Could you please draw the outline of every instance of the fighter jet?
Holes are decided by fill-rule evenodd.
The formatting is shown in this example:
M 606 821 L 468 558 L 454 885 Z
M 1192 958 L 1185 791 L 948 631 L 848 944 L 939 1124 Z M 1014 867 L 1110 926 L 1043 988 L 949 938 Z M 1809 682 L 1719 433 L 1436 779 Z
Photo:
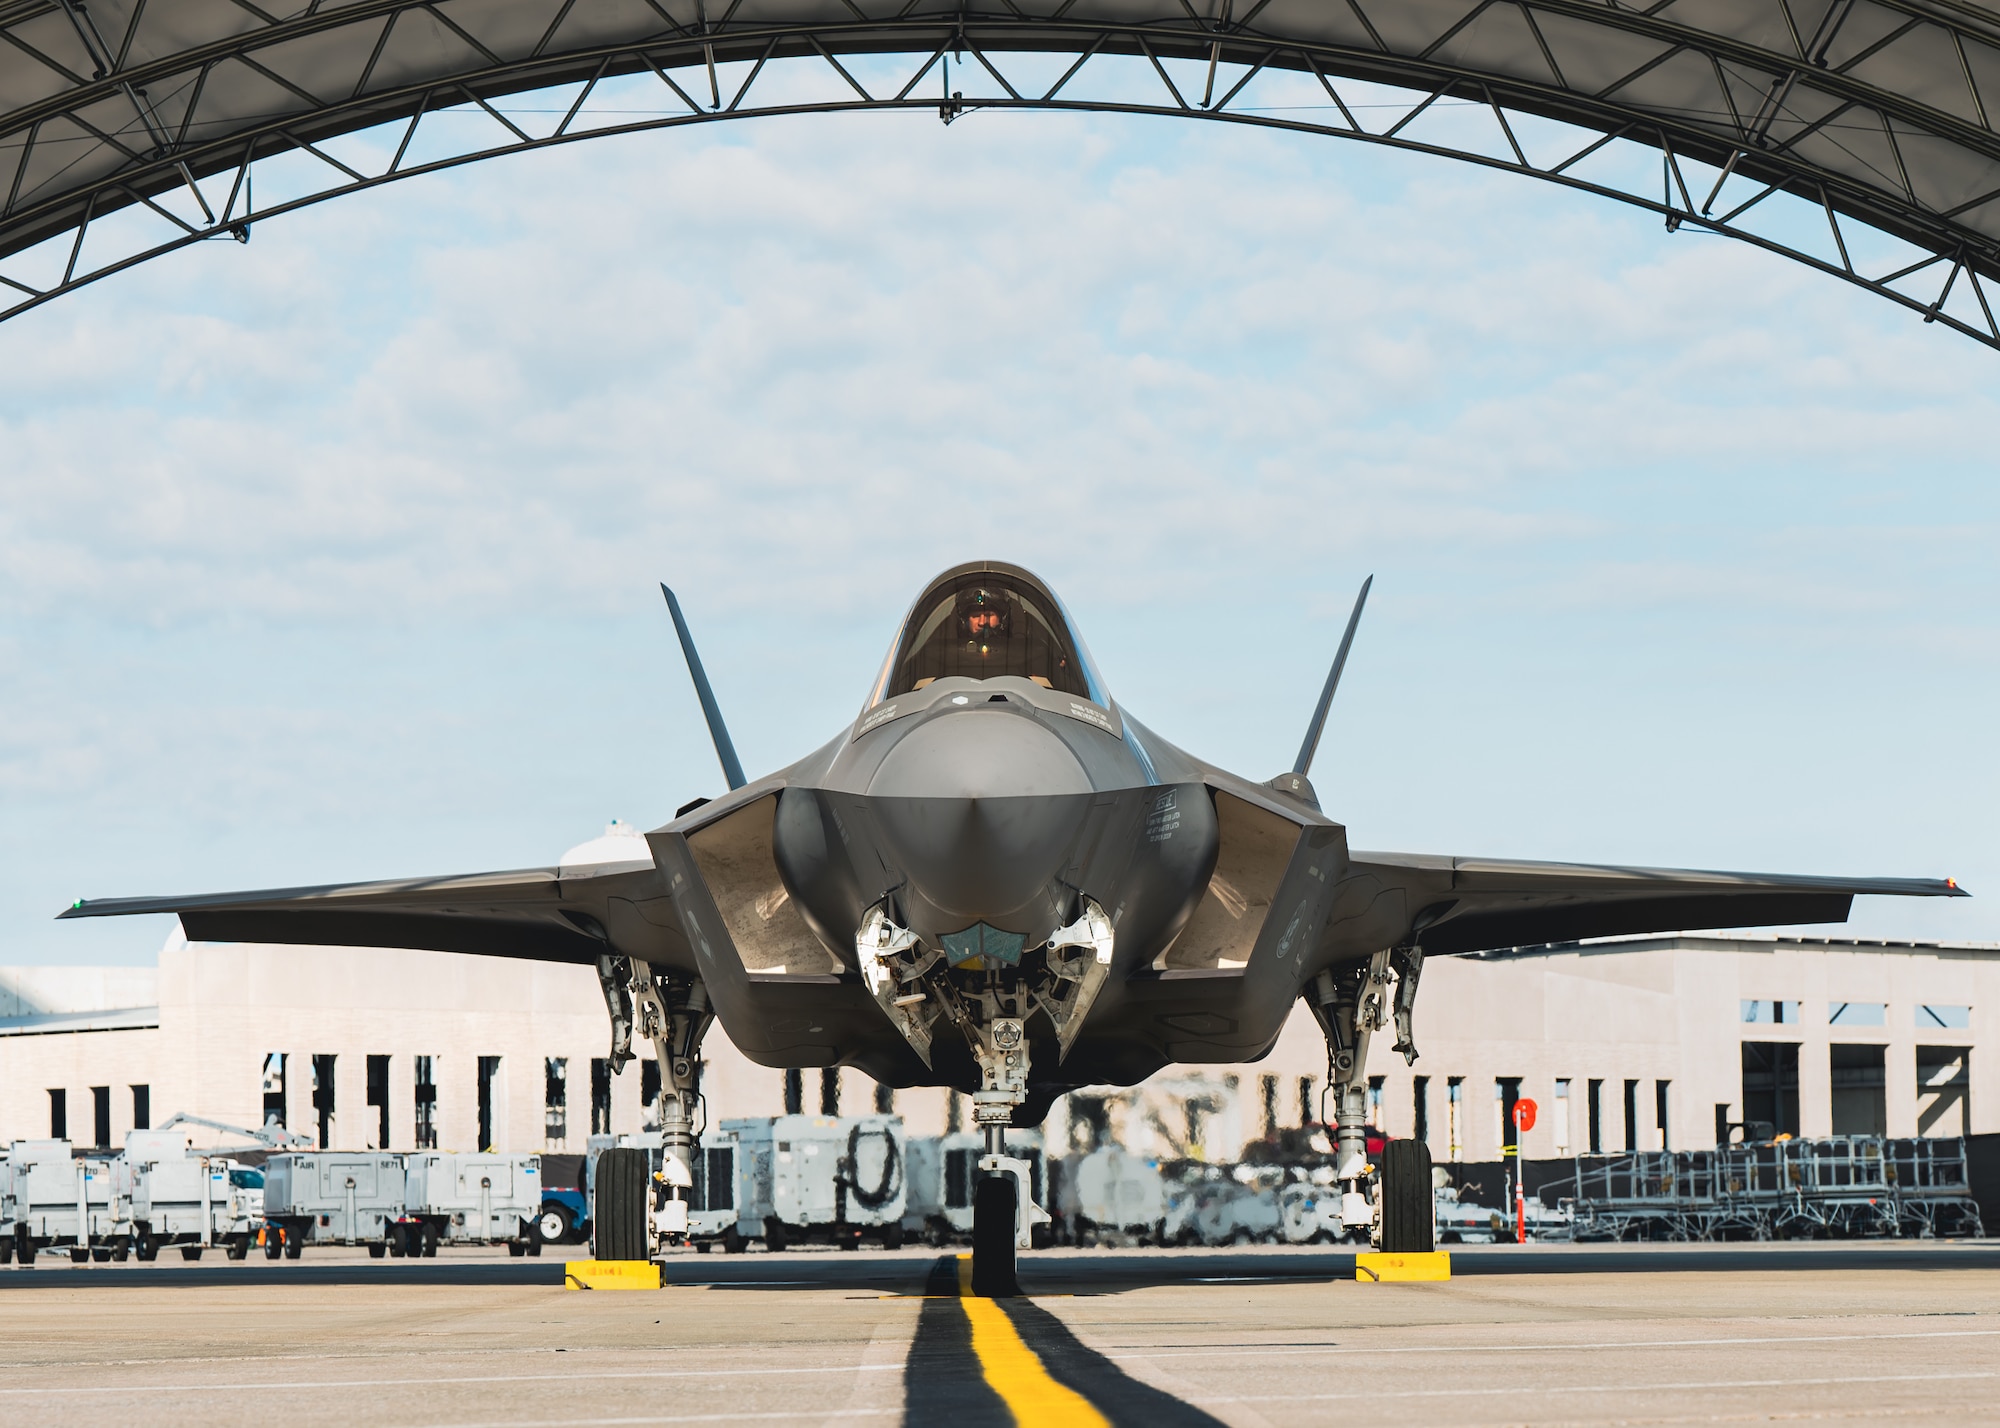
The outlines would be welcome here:
M 620 1225 L 647 1214 L 669 1236 L 685 1228 L 684 1187 L 702 1039 L 715 1017 L 745 1056 L 772 1068 L 851 1066 L 892 1087 L 945 1086 L 969 1093 L 989 1143 L 975 1205 L 975 1291 L 1013 1292 L 1013 1252 L 1039 1212 L 1025 1202 L 1024 1166 L 1005 1155 L 1004 1129 L 1039 1123 L 1055 1097 L 1081 1085 L 1136 1083 L 1171 1063 L 1239 1063 L 1264 1057 L 1301 999 L 1327 1037 L 1345 1223 L 1376 1227 L 1385 1249 L 1429 1249 L 1430 1158 L 1417 1143 L 1391 1142 L 1372 1195 L 1363 1136 L 1368 1038 L 1385 1029 L 1414 1061 L 1413 1014 L 1425 958 L 1640 932 L 1844 921 L 1855 895 L 1965 896 L 1952 880 L 1761 875 L 1355 851 L 1307 777 L 1370 587 L 1364 583 L 1293 767 L 1263 781 L 1237 776 L 1174 746 L 1117 703 L 1055 591 L 1025 568 L 984 560 L 947 569 L 917 596 L 853 722 L 803 760 L 746 781 L 677 599 L 662 585 L 730 789 L 645 835 L 650 856 L 617 863 L 198 896 L 78 901 L 62 917 L 176 913 L 191 940 L 414 948 L 571 962 L 595 968 L 610 1012 L 615 1066 L 630 1059 L 634 1027 L 657 1047 L 669 1189 L 631 1213 L 599 1197 L 600 1241 L 639 1242 Z

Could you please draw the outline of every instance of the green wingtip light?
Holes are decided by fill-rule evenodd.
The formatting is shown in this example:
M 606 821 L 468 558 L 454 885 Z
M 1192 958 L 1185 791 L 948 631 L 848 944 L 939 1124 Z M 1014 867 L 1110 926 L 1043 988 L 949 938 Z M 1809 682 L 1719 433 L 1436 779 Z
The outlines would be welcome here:
M 85 900 L 80 898 L 73 902 L 72 909 L 80 909 L 84 904 Z

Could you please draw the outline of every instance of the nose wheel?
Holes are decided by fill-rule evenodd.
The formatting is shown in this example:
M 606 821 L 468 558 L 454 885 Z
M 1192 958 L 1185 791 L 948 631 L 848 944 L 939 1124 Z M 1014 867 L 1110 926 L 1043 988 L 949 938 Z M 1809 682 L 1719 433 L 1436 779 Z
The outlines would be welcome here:
M 973 1253 L 971 1287 L 975 1297 L 991 1298 L 1019 1296 L 1020 1291 L 1016 1277 L 1016 1242 L 1018 1211 L 1016 1179 L 1010 1175 L 986 1175 L 979 1180 L 974 1197 Z

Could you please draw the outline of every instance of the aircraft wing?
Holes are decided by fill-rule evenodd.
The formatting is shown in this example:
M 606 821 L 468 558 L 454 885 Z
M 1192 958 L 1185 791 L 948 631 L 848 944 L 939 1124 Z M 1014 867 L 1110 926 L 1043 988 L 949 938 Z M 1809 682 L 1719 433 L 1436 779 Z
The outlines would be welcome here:
M 1969 896 L 1954 880 L 1832 877 L 1687 870 L 1364 852 L 1354 852 L 1347 878 L 1374 883 L 1368 894 L 1374 908 L 1393 907 L 1406 916 L 1405 929 L 1431 955 L 1447 955 L 1611 936 L 1704 929 L 1845 921 L 1855 895 Z
M 61 914 L 65 918 L 167 913 L 177 915 L 189 940 L 405 948 L 592 964 L 608 947 L 666 965 L 690 960 L 684 936 L 672 914 L 661 877 L 650 863 L 627 862 L 571 871 L 549 868 L 190 896 L 81 900 Z

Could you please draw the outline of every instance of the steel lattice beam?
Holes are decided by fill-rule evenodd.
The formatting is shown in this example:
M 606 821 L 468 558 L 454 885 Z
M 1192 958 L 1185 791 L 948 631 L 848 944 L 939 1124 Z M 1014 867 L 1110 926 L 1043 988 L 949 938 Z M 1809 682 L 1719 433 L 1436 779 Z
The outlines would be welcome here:
M 15 314 L 136 263 L 326 198 L 483 158 L 606 135 L 755 116 L 863 110 L 1045 109 L 1179 116 L 1305 132 L 1469 161 L 1602 195 L 1805 262 L 1999 348 L 1985 280 L 2000 279 L 2000 141 L 1987 116 L 2000 101 L 2000 10 L 1954 0 L 1659 0 L 1639 8 L 1600 0 L 1043 0 L 1033 13 L 1010 0 L 983 8 L 942 0 L 370 0 L 275 14 L 242 0 L 21 0 L 0 6 L 0 279 Z M 507 137 L 420 163 L 404 162 L 428 115 L 460 106 L 484 110 Z M 609 78 L 648 73 L 682 112 L 581 128 L 593 92 Z M 1259 78 L 1277 72 L 1313 76 L 1340 119 L 1308 119 L 1245 108 Z M 275 207 L 250 208 L 255 166 L 285 153 L 321 160 L 325 184 Z M 1505 145 L 1497 154 L 1424 131 L 1425 115 L 1441 102 L 1480 105 Z M 581 90 L 554 131 L 530 135 L 496 101 L 564 84 Z M 405 126 L 393 160 L 375 169 L 353 167 L 325 149 L 326 140 L 391 123 Z M 1585 176 L 1580 165 L 1609 144 L 1657 153 L 1659 185 Z M 1384 84 L 1417 96 L 1392 122 L 1365 127 L 1343 89 L 1358 81 Z M 1564 155 L 1531 159 L 1518 135 L 1523 116 L 1556 120 L 1589 134 Z M 838 77 L 838 97 L 802 104 L 773 95 L 772 76 L 803 64 Z M 1913 247 L 1914 261 L 1866 272 L 1850 256 L 1855 223 Z M 908 55 L 908 78 L 896 92 L 870 93 L 843 59 L 860 55 Z M 142 212 L 158 229 L 100 256 L 88 240 L 110 214 Z M 1802 200 L 1824 215 L 1823 246 L 1809 247 L 1794 223 L 1768 223 L 1777 194 Z M 1073 58 L 1053 88 L 1017 84 L 1024 53 Z M 1151 96 L 1134 93 L 1096 57 L 1140 60 L 1158 80 Z M 950 54 L 961 58 L 955 99 L 938 72 Z

